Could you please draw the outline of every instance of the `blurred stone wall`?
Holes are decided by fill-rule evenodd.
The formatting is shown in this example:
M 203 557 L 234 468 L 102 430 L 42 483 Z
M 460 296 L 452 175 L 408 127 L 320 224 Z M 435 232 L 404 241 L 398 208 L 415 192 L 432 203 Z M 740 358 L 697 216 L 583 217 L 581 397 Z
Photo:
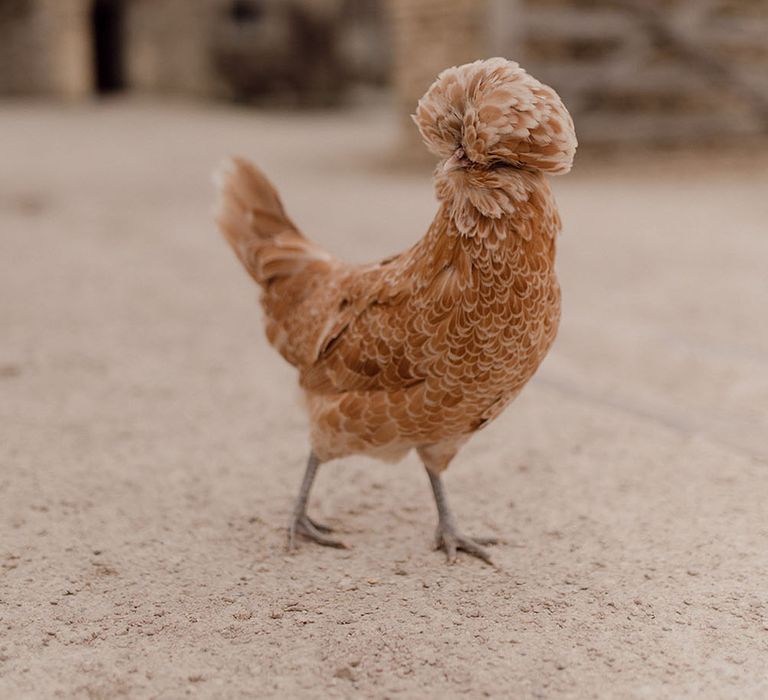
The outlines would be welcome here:
M 76 99 L 91 95 L 96 90 L 94 20 L 94 0 L 0 0 L 0 94 L 39 94 Z M 121 14 L 122 50 L 126 86 L 134 89 L 206 94 L 212 92 L 213 82 L 206 49 L 214 13 L 221 0 L 112 0 L 112 5 Z
M 384 85 L 389 83 L 392 71 L 392 43 L 391 28 L 387 16 L 386 0 L 344 0 L 340 9 L 342 28 L 340 36 L 340 52 L 350 79 L 373 85 Z
M 761 133 L 768 131 L 768 0 L 518 0 L 518 9 L 506 13 L 503 22 L 517 25 L 517 41 L 507 43 L 507 54 L 516 58 L 534 75 L 557 89 L 573 114 L 581 142 L 655 142 L 660 144 L 712 140 L 726 136 Z
M 388 0 L 394 36 L 394 79 L 406 147 L 416 149 L 416 130 L 404 120 L 412 113 L 420 96 L 442 68 L 481 57 L 504 55 L 520 62 L 528 71 L 560 93 L 572 113 L 581 143 L 614 143 L 637 142 L 662 144 L 713 141 L 720 138 L 768 132 L 768 0 L 444 0 Z
M 224 0 L 129 0 L 125 5 L 125 66 L 127 87 L 141 92 L 178 93 L 192 95 L 212 95 L 218 92 L 218 82 L 211 62 L 212 30 L 224 8 Z
M 768 0 L 0 0 L 0 93 L 29 93 L 76 99 L 86 97 L 103 87 L 95 46 L 103 35 L 95 18 L 97 5 L 120 20 L 114 69 L 119 75 L 115 87 L 160 94 L 174 93 L 245 100 L 288 94 L 287 105 L 337 104 L 351 83 L 393 84 L 406 152 L 424 152 L 409 116 L 434 77 L 445 67 L 493 55 L 510 56 L 560 92 L 573 114 L 581 142 L 702 142 L 768 131 Z
M 263 101 L 290 106 L 336 105 L 344 94 L 346 77 L 340 52 L 342 0 L 260 0 L 251 14 L 225 13 L 214 30 L 213 64 L 229 95 L 239 101 Z
M 96 46 L 113 46 L 114 54 L 107 57 L 115 84 L 110 87 L 160 94 L 180 94 L 213 97 L 224 96 L 245 100 L 267 95 L 292 95 L 293 104 L 332 104 L 339 100 L 347 83 L 353 80 L 380 83 L 389 79 L 388 36 L 380 8 L 383 0 L 0 0 L 0 94 L 37 94 L 76 98 L 91 95 L 99 87 Z M 100 26 L 98 17 L 112 23 L 111 27 Z
M 474 60 L 487 54 L 488 26 L 484 0 L 387 0 L 388 18 L 391 25 L 393 56 L 393 80 L 398 110 L 402 119 L 403 149 L 417 157 L 425 152 L 416 128 L 410 118 L 418 101 L 440 71 L 447 67 Z
M 88 0 L 0 0 L 0 93 L 13 94 L 48 94 L 67 99 L 77 99 L 90 94 L 93 85 Z

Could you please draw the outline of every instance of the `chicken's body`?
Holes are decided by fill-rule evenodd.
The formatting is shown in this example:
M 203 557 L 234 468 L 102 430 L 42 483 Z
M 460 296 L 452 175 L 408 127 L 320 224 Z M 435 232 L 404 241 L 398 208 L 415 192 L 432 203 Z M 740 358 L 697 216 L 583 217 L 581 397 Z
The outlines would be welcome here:
M 544 170 L 560 172 L 570 167 L 575 141 L 569 117 L 554 93 L 505 59 L 493 59 L 444 72 L 420 104 L 416 119 L 430 148 L 444 158 L 435 180 L 440 207 L 426 235 L 408 251 L 371 266 L 352 266 L 336 260 L 301 235 L 287 217 L 270 183 L 252 166 L 238 159 L 224 177 L 219 225 L 250 274 L 262 285 L 268 339 L 298 370 L 310 414 L 312 452 L 307 492 L 318 463 L 356 453 L 394 460 L 416 447 L 431 477 L 443 528 L 438 537 L 452 558 L 456 546 L 486 557 L 477 544 L 457 534 L 438 479 L 465 440 L 499 414 L 532 376 L 554 340 L 560 313 L 560 293 L 554 269 L 556 237 L 561 224 Z M 544 105 L 544 115 L 505 131 L 503 104 L 511 100 L 524 107 L 515 115 L 524 121 Z M 331 543 L 305 515 L 306 493 L 293 521 L 303 532 L 326 544 Z

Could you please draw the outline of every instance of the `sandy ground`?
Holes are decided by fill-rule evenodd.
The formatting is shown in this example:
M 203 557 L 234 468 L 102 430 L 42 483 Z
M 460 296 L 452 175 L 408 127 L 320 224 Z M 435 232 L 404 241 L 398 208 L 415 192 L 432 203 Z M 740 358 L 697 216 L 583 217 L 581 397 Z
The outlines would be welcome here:
M 655 158 L 582 166 L 555 184 L 566 226 L 558 259 L 566 304 L 560 338 L 538 376 L 502 418 L 472 441 L 447 473 L 447 485 L 466 531 L 502 534 L 508 541 L 494 550 L 498 571 L 466 556 L 450 568 L 430 546 L 435 517 L 425 474 L 413 456 L 396 466 L 352 459 L 323 468 L 312 502 L 313 513 L 339 527 L 350 551 L 327 550 L 305 543 L 294 556 L 285 555 L 283 529 L 308 451 L 293 371 L 265 344 L 254 289 L 212 227 L 209 173 L 223 154 L 240 152 L 256 159 L 274 176 L 292 213 L 308 233 L 335 252 L 360 261 L 396 251 L 420 236 L 435 209 L 427 171 L 389 172 L 382 164 L 393 137 L 391 121 L 370 112 L 299 117 L 214 108 L 117 104 L 62 110 L 35 104 L 0 106 L 0 698 L 342 698 L 496 697 L 501 698 L 768 698 L 768 235 L 768 158 L 741 157 Z

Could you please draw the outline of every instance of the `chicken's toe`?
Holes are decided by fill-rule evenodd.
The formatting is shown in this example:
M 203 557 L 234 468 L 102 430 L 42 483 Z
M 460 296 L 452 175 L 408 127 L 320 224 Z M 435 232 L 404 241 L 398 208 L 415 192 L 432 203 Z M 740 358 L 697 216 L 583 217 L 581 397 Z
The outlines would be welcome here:
M 334 528 L 327 525 L 319 522 L 312 518 L 308 516 L 305 517 L 313 527 L 320 532 L 325 533 L 330 533 L 334 532 Z
M 320 526 L 311 519 L 305 513 L 293 519 L 288 529 L 288 539 L 287 546 L 289 551 L 294 551 L 297 547 L 296 536 L 301 535 L 323 546 L 346 549 L 347 545 L 340 541 L 328 537 L 323 533 L 332 531 L 325 526 Z
M 494 537 L 477 537 L 473 538 L 462 534 L 450 528 L 439 525 L 436 536 L 436 549 L 442 549 L 445 551 L 448 563 L 453 564 L 457 558 L 457 551 L 463 551 L 482 560 L 490 565 L 494 565 L 490 555 L 483 547 L 483 545 L 490 545 L 499 543 L 499 539 Z

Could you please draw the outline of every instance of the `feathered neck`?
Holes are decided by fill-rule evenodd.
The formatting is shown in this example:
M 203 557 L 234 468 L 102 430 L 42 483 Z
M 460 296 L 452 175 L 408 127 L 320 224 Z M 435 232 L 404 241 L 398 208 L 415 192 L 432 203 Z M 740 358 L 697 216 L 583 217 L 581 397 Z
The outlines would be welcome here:
M 532 209 L 547 210 L 553 202 L 550 188 L 545 176 L 541 172 L 507 166 L 492 168 L 463 168 L 446 171 L 439 168 L 435 177 L 436 194 L 458 235 L 470 238 L 487 238 L 502 242 L 513 231 L 528 241 L 533 234 L 533 228 L 530 224 Z M 557 227 L 549 227 L 548 235 L 553 237 L 557 232 Z

